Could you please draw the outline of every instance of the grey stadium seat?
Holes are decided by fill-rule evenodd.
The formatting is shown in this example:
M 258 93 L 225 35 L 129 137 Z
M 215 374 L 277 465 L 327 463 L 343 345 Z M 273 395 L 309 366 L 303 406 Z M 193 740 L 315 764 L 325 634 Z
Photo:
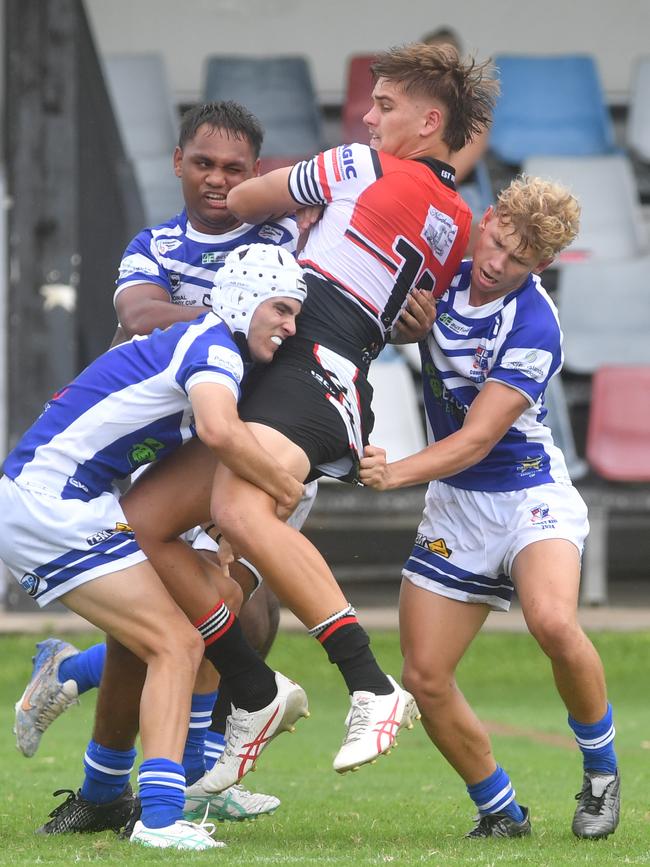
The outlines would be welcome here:
M 295 156 L 302 158 L 319 152 L 323 148 L 322 120 L 307 59 L 302 56 L 276 56 L 272 57 L 227 55 L 216 55 L 206 58 L 204 95 L 205 101 L 233 100 L 243 104 L 260 120 L 265 130 L 262 157 Z
M 153 53 L 108 55 L 104 59 L 105 76 L 115 115 L 125 149 L 133 164 L 143 201 L 147 223 L 153 225 L 167 220 L 183 208 L 183 200 L 179 182 L 173 173 L 172 155 L 177 142 L 179 124 L 167 78 L 163 57 Z

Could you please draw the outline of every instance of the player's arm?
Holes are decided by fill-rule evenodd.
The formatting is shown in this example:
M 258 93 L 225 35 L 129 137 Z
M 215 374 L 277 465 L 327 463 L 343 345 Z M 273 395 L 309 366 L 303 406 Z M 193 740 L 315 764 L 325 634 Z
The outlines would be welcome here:
M 129 339 L 135 335 L 148 335 L 156 328 L 163 329 L 177 322 L 190 321 L 207 312 L 210 308 L 203 306 L 187 306 L 172 303 L 168 293 L 162 286 L 147 282 L 127 286 L 118 293 L 115 300 L 115 306 L 118 320 L 126 338 Z
M 251 178 L 239 184 L 228 192 L 227 207 L 238 219 L 244 222 L 255 224 L 263 222 L 272 218 L 276 219 L 293 214 L 299 206 L 289 191 L 289 178 L 291 166 L 277 169 L 259 177 Z
M 378 490 L 386 490 L 424 483 L 453 475 L 477 463 L 487 456 L 492 449 L 530 404 L 526 397 L 514 388 L 495 381 L 488 381 L 470 407 L 461 429 L 445 438 L 406 458 L 392 463 L 386 463 L 385 450 L 372 446 L 367 446 L 361 462 L 360 480 L 365 484 Z
M 190 399 L 194 413 L 197 433 L 202 442 L 214 451 L 218 459 L 234 473 L 265 491 L 285 510 L 292 512 L 303 495 L 303 486 L 262 447 L 246 425 L 238 416 L 236 399 L 232 391 L 225 385 L 204 382 L 197 384 L 190 389 Z

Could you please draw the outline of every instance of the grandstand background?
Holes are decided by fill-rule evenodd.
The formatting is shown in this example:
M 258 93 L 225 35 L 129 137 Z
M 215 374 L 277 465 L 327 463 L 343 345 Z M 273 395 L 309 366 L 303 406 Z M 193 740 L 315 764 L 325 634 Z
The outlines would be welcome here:
M 303 58 L 305 113 L 309 115 L 302 151 L 269 151 L 267 165 L 313 152 L 312 141 L 323 147 L 342 142 L 349 60 L 394 44 L 411 41 L 444 24 L 459 32 L 466 52 L 478 56 L 586 56 L 594 62 L 612 137 L 604 152 L 616 191 L 629 185 L 627 209 L 616 223 L 622 235 L 613 257 L 614 229 L 607 226 L 592 251 L 579 250 L 544 280 L 565 305 L 586 273 L 574 270 L 595 265 L 593 282 L 587 280 L 586 301 L 603 275 L 608 275 L 593 309 L 602 311 L 584 335 L 567 335 L 567 357 L 572 359 L 554 399 L 554 429 L 573 458 L 576 482 L 590 501 L 593 524 L 586 605 L 650 598 L 650 471 L 642 455 L 624 477 L 597 467 L 587 454 L 592 377 L 600 362 L 650 365 L 650 268 L 645 268 L 650 220 L 650 140 L 645 151 L 632 145 L 629 121 L 638 60 L 649 57 L 650 7 L 646 0 L 547 2 L 544 7 L 521 0 L 447 4 L 414 0 L 401 9 L 385 3 L 300 0 L 186 0 L 181 5 L 157 0 L 0 0 L 2 31 L 0 78 L 3 157 L 0 164 L 0 445 L 2 455 L 36 415 L 48 395 L 109 344 L 115 325 L 111 301 L 116 264 L 127 241 L 143 224 L 166 218 L 180 201 L 170 165 L 178 112 L 209 95 L 210 67 L 226 55 L 252 59 L 286 56 Z M 410 546 L 422 498 L 421 489 L 394 498 L 325 484 L 308 530 L 358 601 L 394 601 L 401 562 Z M 388 444 L 391 457 L 418 447 L 422 434 L 417 398 L 417 365 L 393 352 L 377 372 L 379 444 Z M 498 189 L 520 165 L 500 159 L 493 149 L 476 184 L 483 198 Z M 598 328 L 624 319 L 626 310 L 634 312 L 625 328 L 638 327 L 635 341 L 625 329 L 620 344 L 609 351 Z M 381 411 L 398 393 L 406 399 L 399 417 L 411 419 L 399 432 L 388 424 L 398 413 Z M 638 279 L 641 290 L 610 312 L 611 296 Z M 585 197 L 603 182 L 605 163 L 597 164 L 598 182 L 586 180 Z M 627 407 L 650 399 L 632 391 Z M 7 605 L 28 605 L 13 593 Z M 565 310 L 567 328 L 577 315 Z M 635 437 L 650 439 L 648 426 Z M 291 83 L 299 76 L 292 65 Z

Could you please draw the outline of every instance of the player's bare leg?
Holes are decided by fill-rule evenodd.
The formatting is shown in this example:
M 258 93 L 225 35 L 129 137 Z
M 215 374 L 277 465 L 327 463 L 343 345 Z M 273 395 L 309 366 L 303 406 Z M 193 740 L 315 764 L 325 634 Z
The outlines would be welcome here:
M 466 783 L 471 784 L 483 779 L 493 772 L 496 766 L 487 732 L 458 687 L 455 675 L 457 665 L 483 624 L 489 612 L 488 606 L 461 602 L 438 595 L 418 587 L 407 580 L 403 580 L 400 595 L 400 641 L 404 658 L 403 683 L 414 696 L 422 715 L 422 722 L 431 740 Z
M 553 539 L 531 543 L 519 553 L 513 562 L 513 578 L 528 627 L 551 662 L 556 687 L 569 713 L 569 722 L 583 755 L 583 783 L 572 827 L 575 836 L 593 838 L 606 837 L 616 829 L 620 814 L 620 778 L 614 746 L 614 728 L 611 707 L 608 703 L 604 671 L 599 655 L 577 621 L 577 613 L 580 571 L 580 559 L 578 549 L 568 540 Z
M 352 698 L 352 706 L 345 741 L 334 762 L 336 771 L 343 772 L 375 759 L 378 754 L 389 751 L 401 726 L 411 726 L 417 710 L 411 697 L 381 671 L 369 648 L 369 641 L 322 556 L 306 538 L 278 518 L 273 500 L 262 491 L 220 466 L 216 470 L 211 508 L 214 521 L 238 552 L 255 565 L 281 601 L 303 622 L 324 647 L 331 662 L 339 667 Z M 309 461 L 304 451 L 281 433 L 264 425 L 250 424 L 250 428 L 263 446 L 297 478 L 304 479 L 310 470 Z

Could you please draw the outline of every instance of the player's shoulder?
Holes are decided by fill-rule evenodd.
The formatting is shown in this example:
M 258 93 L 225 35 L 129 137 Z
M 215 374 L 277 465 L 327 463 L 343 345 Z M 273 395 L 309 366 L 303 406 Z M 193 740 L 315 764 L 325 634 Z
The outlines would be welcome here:
M 560 330 L 558 311 L 553 301 L 542 285 L 540 277 L 535 274 L 530 274 L 521 291 L 514 293 L 508 300 L 506 306 L 510 306 L 515 323 L 535 330 L 551 332 L 559 334 Z
M 155 225 L 142 228 L 133 238 L 127 248 L 144 246 L 148 248 L 154 243 L 161 242 L 161 247 L 169 246 L 165 242 L 177 241 L 179 246 L 185 239 L 187 224 L 187 216 L 184 210 L 182 212 L 172 217 L 167 221 Z M 165 254 L 163 249 L 160 253 Z

